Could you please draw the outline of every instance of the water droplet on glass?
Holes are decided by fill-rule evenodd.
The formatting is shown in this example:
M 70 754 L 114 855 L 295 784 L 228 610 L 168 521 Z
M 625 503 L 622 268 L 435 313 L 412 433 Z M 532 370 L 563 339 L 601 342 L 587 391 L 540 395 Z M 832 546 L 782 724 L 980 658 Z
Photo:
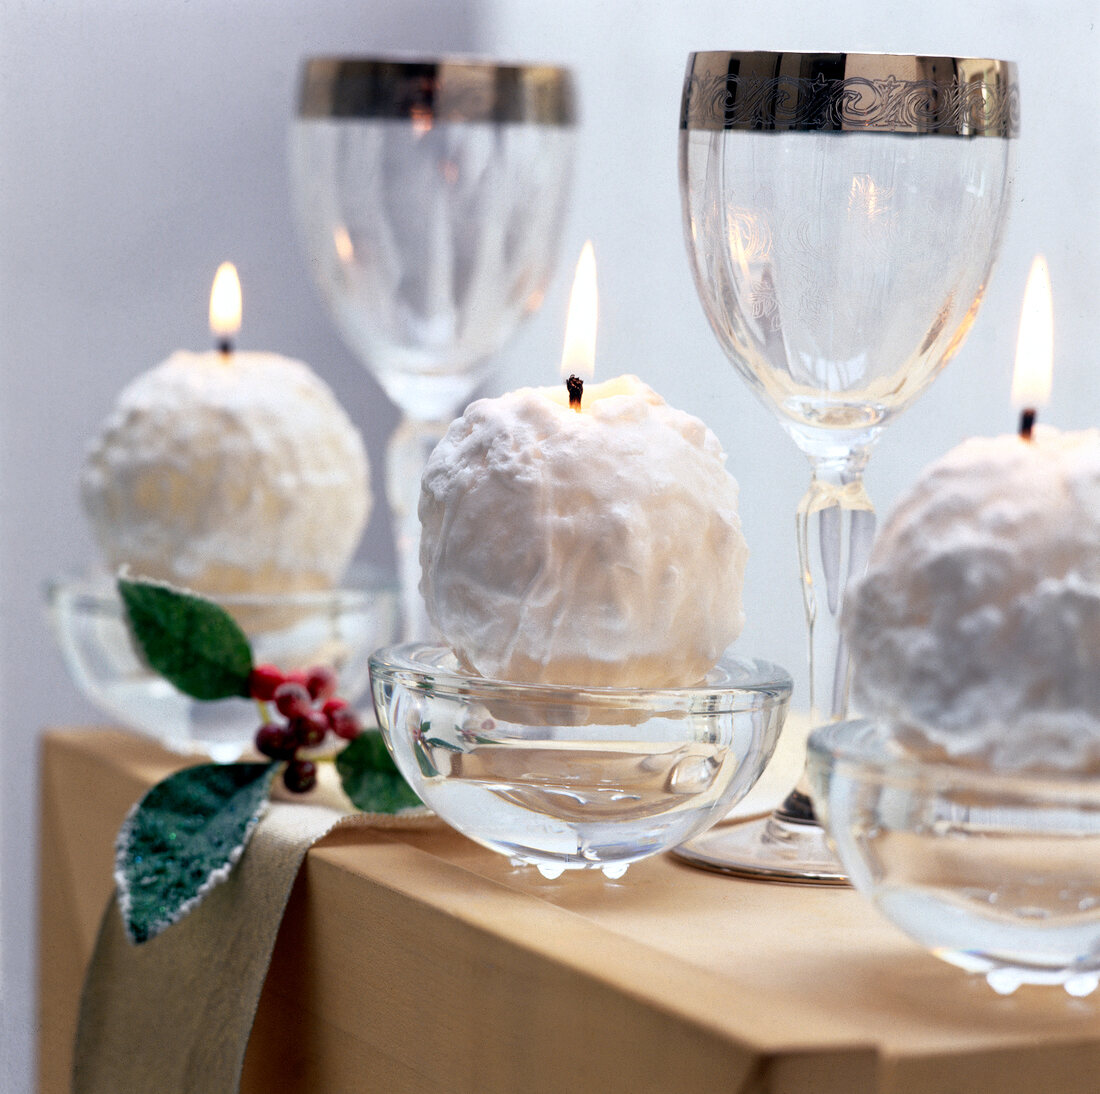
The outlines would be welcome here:
M 1011 969 L 999 968 L 990 971 L 986 976 L 987 984 L 998 994 L 1007 996 L 1015 992 L 1022 982 L 1020 975 Z
M 1049 918 L 1050 912 L 1046 909 L 1041 907 L 1031 906 L 1021 906 L 1014 909 L 1014 914 L 1021 918 L 1035 920 L 1044 920 Z
M 1095 973 L 1084 973 L 1073 976 L 1064 983 L 1064 989 L 1069 995 L 1080 998 L 1090 995 L 1100 984 L 1100 976 Z

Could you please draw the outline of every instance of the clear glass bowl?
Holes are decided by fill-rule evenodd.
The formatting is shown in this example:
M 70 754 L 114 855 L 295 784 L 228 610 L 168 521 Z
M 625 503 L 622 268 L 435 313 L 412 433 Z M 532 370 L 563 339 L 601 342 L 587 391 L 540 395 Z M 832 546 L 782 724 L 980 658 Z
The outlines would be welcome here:
M 448 649 L 413 643 L 377 651 L 370 661 L 373 698 L 382 732 L 402 774 L 430 808 L 449 824 L 481 844 L 554 878 L 566 869 L 599 868 L 609 877 L 621 877 L 630 863 L 673 847 L 718 821 L 757 781 L 774 749 L 787 712 L 792 679 L 776 665 L 726 655 L 698 686 L 656 690 L 547 686 L 489 680 L 464 671 Z
M 1007 995 L 1023 984 L 1061 984 L 1070 995 L 1085 996 L 1100 983 L 1100 782 L 1092 775 L 1069 773 L 999 773 L 955 764 L 924 762 L 904 752 L 883 726 L 861 719 L 817 728 L 810 738 L 808 768 L 816 806 L 852 882 L 893 923 L 942 960 L 984 976 L 993 990 Z
M 84 695 L 105 714 L 123 725 L 153 737 L 172 750 L 208 755 L 217 762 L 234 761 L 249 748 L 259 720 L 255 704 L 247 700 L 196 701 L 183 694 L 140 662 L 128 634 L 123 608 L 113 580 L 105 574 L 87 577 L 62 577 L 49 582 L 45 591 L 50 620 L 69 672 Z M 352 703 L 366 691 L 369 680 L 368 659 L 372 650 L 394 638 L 397 612 L 397 588 L 374 575 L 365 575 L 350 588 L 274 596 L 237 596 L 216 598 L 233 615 L 249 637 L 256 663 L 273 663 L 287 670 L 325 664 L 337 672 L 340 694 Z

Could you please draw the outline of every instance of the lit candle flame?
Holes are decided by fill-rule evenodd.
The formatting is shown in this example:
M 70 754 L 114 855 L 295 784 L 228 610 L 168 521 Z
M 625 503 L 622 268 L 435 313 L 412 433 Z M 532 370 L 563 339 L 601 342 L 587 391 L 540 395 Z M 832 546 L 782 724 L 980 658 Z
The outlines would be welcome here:
M 1012 403 L 1017 410 L 1033 412 L 1047 403 L 1051 393 L 1053 361 L 1053 312 L 1051 284 L 1046 259 L 1040 255 L 1034 259 L 1026 286 L 1020 320 L 1012 388 Z
M 586 241 L 577 264 L 568 307 L 564 346 L 561 362 L 561 375 L 563 379 L 575 374 L 583 380 L 593 378 L 597 323 L 598 299 L 596 267 L 592 241 Z
M 210 300 L 209 315 L 210 329 L 221 344 L 225 345 L 239 331 L 241 324 L 242 307 L 241 286 L 235 266 L 229 262 L 224 262 L 219 266 L 214 279 Z
M 434 124 L 434 113 L 432 107 L 415 102 L 410 109 L 410 118 L 414 134 L 419 137 L 431 131 Z
M 351 264 L 355 258 L 355 252 L 353 244 L 346 226 L 338 223 L 333 230 L 333 238 L 336 251 L 341 262 L 345 264 Z

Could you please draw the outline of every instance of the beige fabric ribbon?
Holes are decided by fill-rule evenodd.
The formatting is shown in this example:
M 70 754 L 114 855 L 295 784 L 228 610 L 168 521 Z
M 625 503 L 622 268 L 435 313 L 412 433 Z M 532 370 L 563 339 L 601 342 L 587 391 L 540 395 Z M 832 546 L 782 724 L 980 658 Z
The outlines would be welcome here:
M 114 898 L 107 905 L 85 981 L 74 1053 L 73 1094 L 237 1094 L 239 1088 L 246 1049 L 281 921 L 300 865 L 312 844 L 338 826 L 410 827 L 439 822 L 430 816 L 379 817 L 316 804 L 272 802 L 230 878 L 212 891 L 189 916 L 139 947 L 128 942 Z

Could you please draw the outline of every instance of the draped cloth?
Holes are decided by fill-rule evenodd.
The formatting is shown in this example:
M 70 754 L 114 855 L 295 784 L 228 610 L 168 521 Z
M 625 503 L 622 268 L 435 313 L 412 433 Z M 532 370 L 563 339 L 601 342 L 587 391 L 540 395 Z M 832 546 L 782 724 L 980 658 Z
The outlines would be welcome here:
M 326 805 L 272 802 L 230 878 L 212 890 L 194 912 L 141 946 L 129 942 L 113 896 L 105 910 L 84 985 L 74 1052 L 72 1094 L 237 1094 L 247 1046 L 281 921 L 301 863 L 312 844 L 337 827 L 405 827 L 434 822 L 431 817 L 389 817 L 348 812 Z

